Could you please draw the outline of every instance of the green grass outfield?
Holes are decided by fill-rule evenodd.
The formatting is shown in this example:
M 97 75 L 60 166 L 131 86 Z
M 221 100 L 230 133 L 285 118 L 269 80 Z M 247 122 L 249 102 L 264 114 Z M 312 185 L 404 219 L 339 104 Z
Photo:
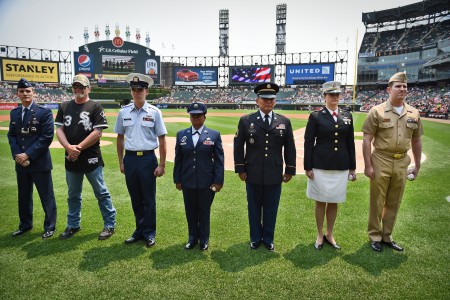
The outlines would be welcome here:
M 22 236 L 14 238 L 10 235 L 18 227 L 17 187 L 13 161 L 11 157 L 5 131 L 0 132 L 0 161 L 2 173 L 0 189 L 0 299 L 265 299 L 449 299 L 450 289 L 450 204 L 446 199 L 450 194 L 450 125 L 424 120 L 423 151 L 428 159 L 422 164 L 420 175 L 414 182 L 408 182 L 394 234 L 395 240 L 406 249 L 402 254 L 386 248 L 382 253 L 375 253 L 370 247 L 366 233 L 369 195 L 369 181 L 361 173 L 356 182 L 350 183 L 346 202 L 340 205 L 335 230 L 335 238 L 343 248 L 339 252 L 326 245 L 320 252 L 312 248 L 316 235 L 313 210 L 315 204 L 305 197 L 306 180 L 304 175 L 296 175 L 291 182 L 283 186 L 275 237 L 276 252 L 270 253 L 263 247 L 255 251 L 248 249 L 249 238 L 245 191 L 244 185 L 232 171 L 226 171 L 224 189 L 217 194 L 212 207 L 210 249 L 203 253 L 197 248 L 191 251 L 182 250 L 188 236 L 181 191 L 177 191 L 172 181 L 173 164 L 168 162 L 165 176 L 157 179 L 157 227 L 156 246 L 148 250 L 142 242 L 125 246 L 124 241 L 134 230 L 134 219 L 124 177 L 119 171 L 114 138 L 103 138 L 114 143 L 101 149 L 106 163 L 105 178 L 118 213 L 116 232 L 109 240 L 98 241 L 97 237 L 102 228 L 103 222 L 92 190 L 86 179 L 83 193 L 82 230 L 69 240 L 60 240 L 56 237 L 64 230 L 67 218 L 66 187 L 62 149 L 51 149 L 54 165 L 53 176 L 58 208 L 57 235 L 49 240 L 41 240 L 43 213 L 38 196 L 35 192 L 34 229 Z M 239 117 L 216 117 L 209 115 L 205 124 L 226 134 L 234 134 Z M 169 123 L 168 128 L 172 137 L 177 130 L 187 127 L 189 123 Z M 360 131 L 365 114 L 354 113 L 356 130 Z M 305 126 L 306 120 L 297 119 L 292 122 L 295 129 Z M 106 132 L 112 132 L 116 118 L 109 117 L 110 127 Z M 3 121 L 0 126 L 6 127 L 9 122 Z M 166 116 L 170 111 L 162 111 Z

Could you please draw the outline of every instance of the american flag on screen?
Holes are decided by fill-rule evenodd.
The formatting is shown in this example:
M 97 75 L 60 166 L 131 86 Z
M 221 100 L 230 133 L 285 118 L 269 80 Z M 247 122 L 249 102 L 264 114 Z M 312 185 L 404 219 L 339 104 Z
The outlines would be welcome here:
M 241 69 L 241 74 L 236 74 L 239 72 L 232 72 L 234 73 L 232 76 L 232 81 L 244 82 L 251 83 L 259 83 L 270 82 L 271 80 L 271 68 L 269 67 L 260 67 L 262 68 L 257 68 Z M 242 74 L 245 72 L 247 74 Z

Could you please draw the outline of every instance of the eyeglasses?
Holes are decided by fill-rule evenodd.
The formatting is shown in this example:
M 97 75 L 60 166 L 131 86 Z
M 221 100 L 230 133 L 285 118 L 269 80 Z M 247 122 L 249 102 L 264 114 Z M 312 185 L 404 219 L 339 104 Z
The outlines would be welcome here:
M 130 89 L 134 92 L 136 92 L 140 93 L 144 91 L 144 88 L 132 88 Z
M 86 87 L 81 85 L 73 85 L 72 88 L 75 89 L 82 89 L 82 90 L 86 89 Z

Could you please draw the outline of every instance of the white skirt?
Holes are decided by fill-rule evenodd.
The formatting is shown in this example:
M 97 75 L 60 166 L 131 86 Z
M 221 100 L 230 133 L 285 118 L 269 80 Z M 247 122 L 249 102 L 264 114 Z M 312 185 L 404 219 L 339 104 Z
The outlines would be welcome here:
M 343 203 L 346 199 L 347 190 L 348 174 L 348 170 L 340 171 L 342 170 L 333 170 L 313 169 L 314 175 L 314 179 L 308 179 L 307 184 L 306 196 L 311 199 L 317 201 L 321 202 L 334 203 Z

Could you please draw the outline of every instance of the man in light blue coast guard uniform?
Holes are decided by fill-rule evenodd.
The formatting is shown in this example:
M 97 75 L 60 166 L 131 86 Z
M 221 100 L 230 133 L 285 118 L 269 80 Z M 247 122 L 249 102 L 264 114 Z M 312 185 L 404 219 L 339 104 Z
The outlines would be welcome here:
M 147 103 L 145 99 L 149 92 L 147 88 L 153 84 L 153 80 L 148 76 L 136 73 L 131 73 L 125 78 L 130 85 L 133 102 L 123 107 L 118 114 L 114 130 L 117 134 L 117 148 L 120 170 L 125 176 L 127 187 L 130 195 L 136 223 L 135 232 L 124 242 L 128 244 L 144 239 L 148 248 L 155 244 L 156 226 L 156 178 L 165 175 L 166 149 L 165 136 L 167 132 L 160 110 L 154 106 Z M 159 147 L 160 160 L 159 165 L 153 150 Z

